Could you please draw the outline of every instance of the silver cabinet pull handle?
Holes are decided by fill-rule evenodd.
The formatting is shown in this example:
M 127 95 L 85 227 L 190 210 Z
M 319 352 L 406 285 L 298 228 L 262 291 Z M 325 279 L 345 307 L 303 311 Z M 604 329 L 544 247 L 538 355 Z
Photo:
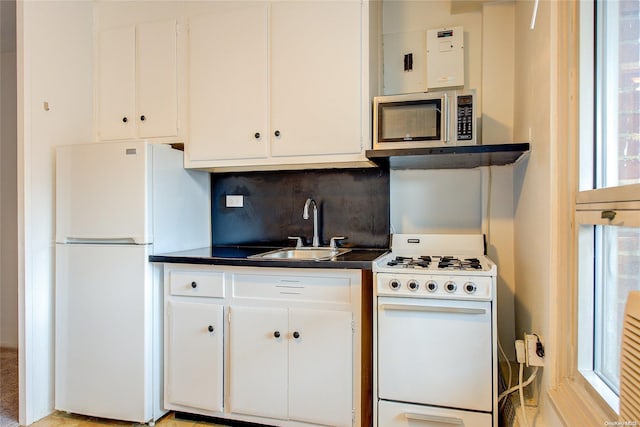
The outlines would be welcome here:
M 486 314 L 486 309 L 465 308 L 455 307 L 422 306 L 411 305 L 393 304 L 383 304 L 379 306 L 384 310 L 406 311 L 427 312 L 452 313 L 463 314 Z
M 440 423 L 444 424 L 459 425 L 464 425 L 463 420 L 459 418 L 439 416 L 435 415 L 424 414 L 414 413 L 405 413 L 405 417 L 411 420 L 426 421 Z

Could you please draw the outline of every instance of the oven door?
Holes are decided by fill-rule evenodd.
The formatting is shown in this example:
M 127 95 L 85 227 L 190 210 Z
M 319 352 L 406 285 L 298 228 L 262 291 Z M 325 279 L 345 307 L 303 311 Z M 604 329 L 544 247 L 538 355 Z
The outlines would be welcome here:
M 377 310 L 378 344 L 378 399 L 490 412 L 492 408 L 493 349 L 491 301 L 467 301 L 409 298 L 379 297 Z

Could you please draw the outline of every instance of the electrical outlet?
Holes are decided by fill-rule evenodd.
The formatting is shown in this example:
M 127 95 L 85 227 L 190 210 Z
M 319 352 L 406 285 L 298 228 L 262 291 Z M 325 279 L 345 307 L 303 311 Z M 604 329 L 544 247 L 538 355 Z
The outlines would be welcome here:
M 228 207 L 242 208 L 243 206 L 243 195 L 226 195 L 225 206 Z
M 544 367 L 544 345 L 542 340 L 539 335 L 531 334 L 526 334 L 525 332 L 524 337 L 525 346 L 526 364 L 528 367 L 533 366 Z

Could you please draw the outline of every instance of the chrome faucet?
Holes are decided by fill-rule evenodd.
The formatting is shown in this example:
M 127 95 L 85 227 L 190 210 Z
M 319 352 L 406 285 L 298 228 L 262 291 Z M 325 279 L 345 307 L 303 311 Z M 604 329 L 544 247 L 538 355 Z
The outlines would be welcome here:
M 308 198 L 305 203 L 303 211 L 303 219 L 308 221 L 309 217 L 309 207 L 312 203 L 313 207 L 313 232 L 312 247 L 319 247 L 318 226 L 318 211 L 316 202 L 312 198 Z

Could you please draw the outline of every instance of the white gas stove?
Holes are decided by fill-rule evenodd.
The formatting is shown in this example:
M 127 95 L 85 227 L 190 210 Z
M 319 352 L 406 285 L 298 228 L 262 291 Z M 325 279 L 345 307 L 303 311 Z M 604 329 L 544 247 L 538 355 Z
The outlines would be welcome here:
M 484 236 L 480 235 L 424 235 L 394 234 L 392 238 L 392 251 L 377 260 L 373 265 L 375 287 L 374 292 L 374 353 L 376 372 L 374 376 L 374 394 L 377 400 L 374 410 L 374 427 L 407 427 L 416 423 L 458 424 L 479 427 L 497 427 L 497 378 L 496 315 L 495 304 L 497 267 L 485 254 Z M 407 363 L 403 361 L 420 361 L 420 363 Z
M 484 255 L 484 239 L 482 235 L 425 235 L 393 234 L 392 239 L 392 251 L 376 261 L 373 267 L 377 280 L 378 295 L 395 295 L 422 298 L 442 298 L 491 300 L 495 293 L 495 278 L 497 274 L 497 266 Z

